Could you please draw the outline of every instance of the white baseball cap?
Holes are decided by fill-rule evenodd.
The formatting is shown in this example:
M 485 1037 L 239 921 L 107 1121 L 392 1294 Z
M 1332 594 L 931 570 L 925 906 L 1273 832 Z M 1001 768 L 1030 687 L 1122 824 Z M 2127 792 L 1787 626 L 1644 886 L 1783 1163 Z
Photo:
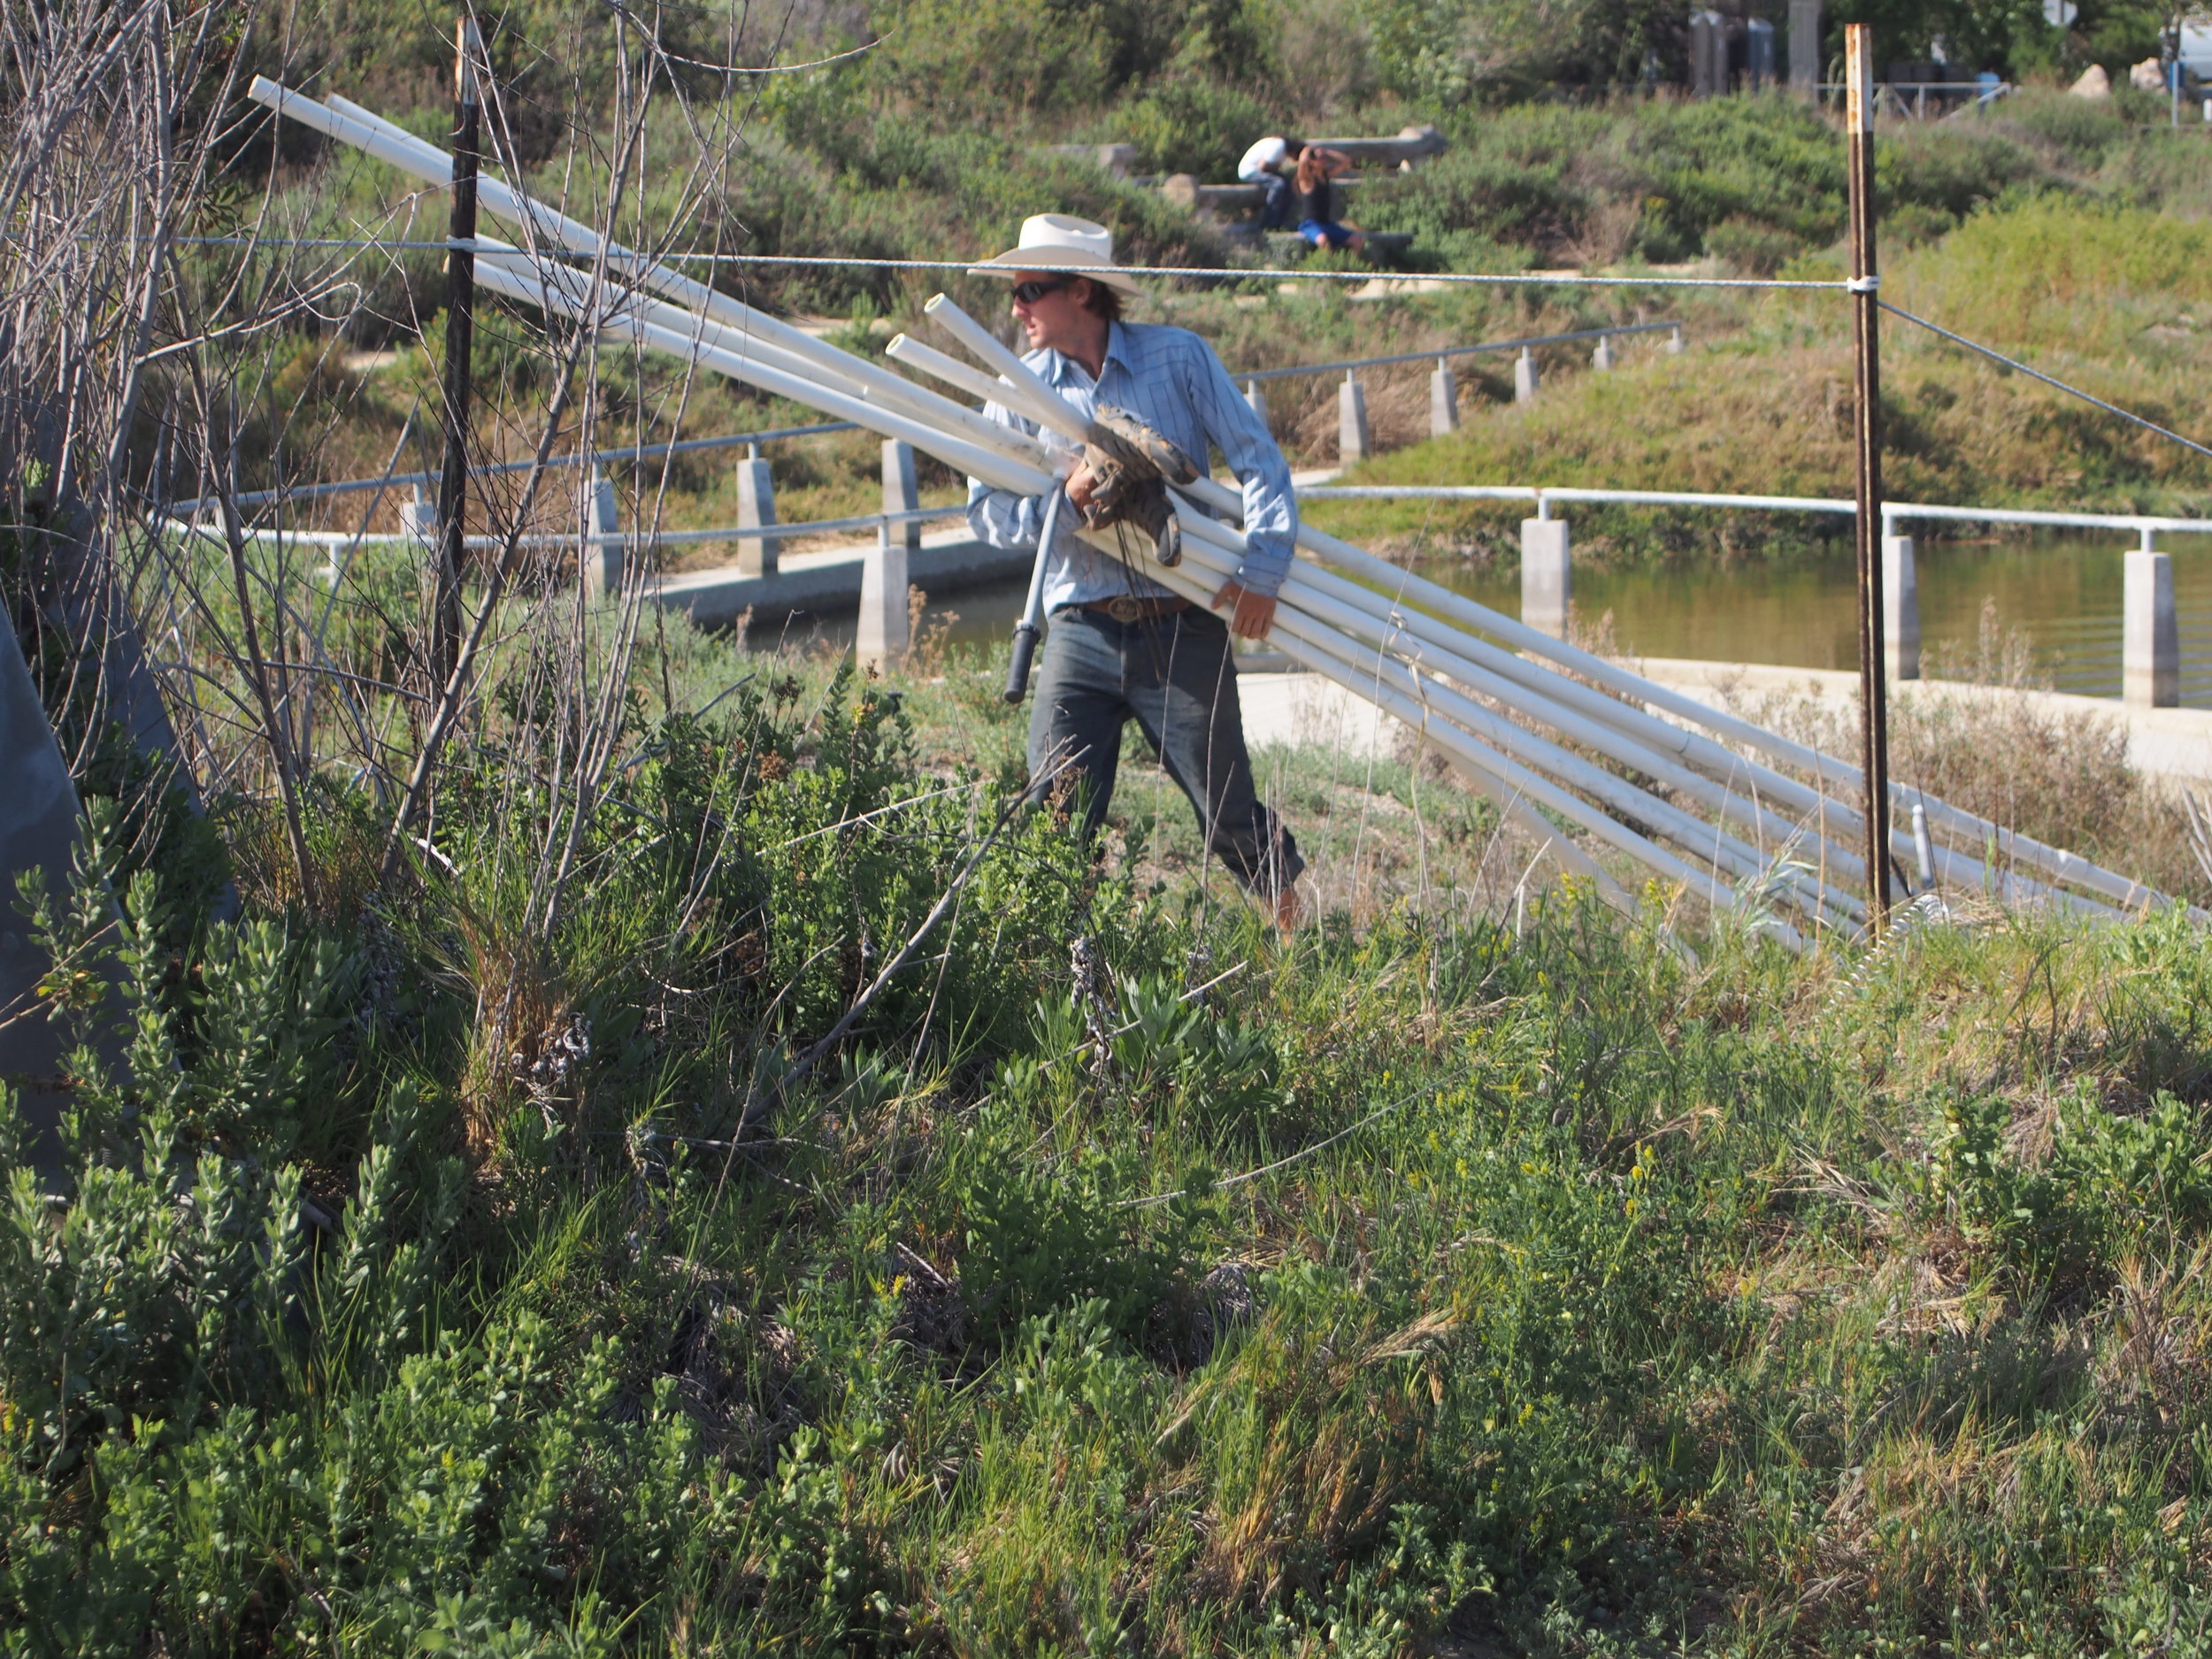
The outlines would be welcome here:
M 1018 271 L 1031 270 L 1090 275 L 1088 268 L 1113 265 L 1113 234 L 1104 225 L 1066 215 L 1048 213 L 1032 216 L 1024 221 L 1017 247 L 972 268 L 974 274 L 1011 277 Z M 1102 271 L 1091 278 L 1130 297 L 1141 297 L 1142 290 L 1133 279 L 1117 273 Z

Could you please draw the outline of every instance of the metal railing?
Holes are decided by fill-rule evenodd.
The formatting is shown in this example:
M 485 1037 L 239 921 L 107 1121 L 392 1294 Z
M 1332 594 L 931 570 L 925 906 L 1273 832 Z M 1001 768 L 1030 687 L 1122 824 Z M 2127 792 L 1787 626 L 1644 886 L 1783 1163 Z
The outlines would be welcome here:
M 802 535 L 886 528 L 891 526 L 965 517 L 964 504 L 879 512 L 841 518 L 673 531 L 605 530 L 575 533 L 527 534 L 513 539 L 515 548 L 578 547 L 654 548 L 754 539 L 786 540 Z M 288 530 L 273 526 L 243 530 L 243 540 L 348 549 L 371 544 L 421 544 L 431 539 L 431 532 L 365 532 Z M 161 527 L 220 541 L 224 534 L 218 526 L 172 518 L 161 521 Z M 477 534 L 464 537 L 464 546 L 474 549 L 499 549 L 511 545 L 507 537 Z
M 1494 342 L 1313 365 L 1297 365 L 1266 370 L 1233 373 L 1232 379 L 1245 383 L 1322 373 L 1348 373 L 1360 368 L 1418 362 L 1432 362 L 1449 357 L 1486 353 L 1525 350 L 1540 346 L 1614 336 L 1666 331 L 1678 334 L 1683 326 L 1679 319 L 1631 325 L 1622 325 L 1506 341 Z
M 547 468 L 641 461 L 793 438 L 861 429 L 853 422 L 831 422 L 613 449 L 569 453 L 548 457 L 542 465 Z M 442 474 L 432 472 L 394 474 L 242 494 L 234 498 L 240 509 L 395 488 L 439 483 Z M 540 464 L 528 460 L 480 465 L 469 468 L 472 478 L 525 472 Z M 173 512 L 189 512 L 215 504 L 215 498 L 198 498 L 173 505 Z
M 1348 486 L 1317 485 L 1298 489 L 1301 500 L 1487 500 L 1531 502 L 1537 506 L 1539 518 L 1548 518 L 1552 503 L 1577 503 L 1692 506 L 1744 511 L 1799 511 L 1844 517 L 1855 516 L 1856 503 L 1847 499 L 1556 487 L 1502 486 Z M 1918 520 L 2017 525 L 2026 526 L 2129 530 L 2147 537 L 2161 534 L 2212 534 L 2212 521 L 2153 515 L 2100 513 L 1884 502 L 1879 511 L 1887 534 L 1893 523 Z

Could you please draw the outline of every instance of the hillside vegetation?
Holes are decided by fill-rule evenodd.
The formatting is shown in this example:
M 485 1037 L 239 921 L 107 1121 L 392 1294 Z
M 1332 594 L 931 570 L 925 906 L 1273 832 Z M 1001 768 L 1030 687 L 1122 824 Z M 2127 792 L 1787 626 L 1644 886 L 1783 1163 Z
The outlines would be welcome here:
M 1462 359 L 1467 429 L 1451 442 L 1386 457 L 1366 474 L 1372 481 L 1571 483 L 1847 494 L 1847 331 L 1832 296 L 1672 290 L 1472 289 L 1371 300 L 1234 283 L 1161 288 L 1137 314 L 1200 328 L 1233 368 L 1261 368 L 1661 316 L 1688 321 L 1691 356 L 1661 363 L 1632 349 L 1632 370 L 1603 383 L 1578 373 L 1580 349 L 1544 353 L 1549 388 L 1534 411 L 1513 411 L 1505 360 Z M 1888 298 L 2172 427 L 2202 431 L 2203 138 L 2131 123 L 2145 109 L 2027 90 L 1978 116 L 1885 130 L 1878 150 Z M 1843 206 L 1840 141 L 1827 119 L 1792 99 L 1356 108 L 1340 115 L 1387 131 L 1410 114 L 1441 117 L 1453 148 L 1421 170 L 1363 188 L 1356 212 L 1369 226 L 1415 233 L 1415 265 L 1441 271 L 1686 269 L 1706 274 L 1837 276 Z M 895 58 L 879 55 L 764 83 L 711 118 L 741 132 L 740 165 L 702 188 L 678 169 L 649 169 L 634 214 L 642 227 L 676 223 L 675 192 L 686 190 L 685 245 L 767 253 L 942 259 L 1010 244 L 1026 213 L 1052 209 L 1102 218 L 1131 258 L 1213 265 L 1246 257 L 1151 190 L 1041 150 L 1019 120 L 972 127 L 901 92 Z M 1912 499 L 2194 511 L 2206 483 L 2200 458 L 1891 320 L 1886 327 L 1891 493 Z M 440 282 L 426 252 L 404 252 L 349 270 L 367 286 L 337 335 L 302 339 L 292 368 L 267 387 L 266 420 L 288 425 L 287 453 L 330 477 L 375 472 L 436 382 Z M 757 302 L 853 320 L 845 343 L 870 349 L 894 326 L 929 335 L 919 303 L 941 287 L 986 315 L 1004 304 L 1002 289 L 955 273 L 765 265 L 718 278 Z M 649 356 L 611 363 L 598 393 L 603 430 L 661 436 L 737 431 L 811 418 L 718 382 L 677 391 L 676 365 Z M 276 174 L 281 213 L 303 232 L 420 235 L 420 203 L 380 164 L 302 144 Z M 778 451 L 787 518 L 859 511 L 872 495 L 872 445 L 818 439 Z M 1396 542 L 1489 551 L 1502 516 L 1330 511 L 1331 519 Z M 1215 168 L 1269 113 L 1233 91 L 1174 81 L 1180 116 L 1217 133 L 1210 161 L 1157 137 L 1161 160 Z M 527 434 L 539 319 L 495 311 L 479 335 L 480 376 L 506 378 L 516 432 Z M 1303 465 L 1334 459 L 1333 391 L 1325 380 L 1275 382 L 1269 394 L 1276 432 Z M 656 509 L 672 528 L 730 521 L 735 506 L 726 470 L 704 458 L 677 465 Z M 1709 551 L 1711 526 L 1615 514 L 1592 524 L 1594 554 Z M 1368 376 L 1371 405 L 1386 449 L 1425 437 L 1427 401 L 1418 366 Z M 1728 530 L 1728 556 L 1802 545 L 1807 526 L 1741 524 Z M 669 107 L 647 121 L 648 150 L 680 157 L 702 115 Z M 544 191 L 590 194 L 590 150 L 533 173 Z M 396 347 L 397 361 L 365 377 L 338 365 L 358 347 Z M 1097 134 L 1148 132 L 1129 105 L 1095 115 Z M 394 104 L 419 131 L 442 131 L 434 106 Z M 926 480 L 949 501 L 958 480 L 935 472 Z

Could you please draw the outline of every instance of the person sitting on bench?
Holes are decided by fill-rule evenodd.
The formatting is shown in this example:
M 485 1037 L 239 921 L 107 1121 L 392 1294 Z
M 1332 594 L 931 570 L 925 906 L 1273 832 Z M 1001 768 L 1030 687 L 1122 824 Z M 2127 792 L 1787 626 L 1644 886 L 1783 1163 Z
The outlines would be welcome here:
M 1302 140 L 1271 134 L 1259 140 L 1249 148 L 1238 165 L 1237 178 L 1242 182 L 1260 184 L 1263 192 L 1261 221 L 1262 230 L 1278 230 L 1285 225 L 1290 194 L 1290 180 L 1286 175 L 1306 147 Z
M 1349 159 L 1342 152 L 1309 144 L 1300 152 L 1292 197 L 1299 234 L 1314 248 L 1361 250 L 1366 241 L 1363 232 L 1338 219 L 1335 201 L 1337 191 L 1332 180 L 1350 169 Z

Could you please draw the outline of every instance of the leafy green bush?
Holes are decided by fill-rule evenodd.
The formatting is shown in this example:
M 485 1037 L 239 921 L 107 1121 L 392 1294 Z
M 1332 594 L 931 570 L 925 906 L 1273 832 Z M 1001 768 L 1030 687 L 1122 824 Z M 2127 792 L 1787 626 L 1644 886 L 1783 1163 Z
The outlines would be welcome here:
M 2027 1162 L 2006 1145 L 2012 1116 L 2006 1102 L 1991 1096 L 1947 1106 L 1939 1164 L 1940 1187 L 1955 1204 L 1970 1236 L 1990 1250 L 1997 1261 L 2033 1282 L 2070 1284 L 2087 1273 L 2108 1269 L 2124 1255 L 2139 1249 L 2162 1256 L 2195 1245 L 2212 1219 L 2212 1141 L 2201 1111 L 2162 1091 L 2141 1117 L 2116 1116 L 2093 1098 L 2077 1098 L 2060 1107 L 2052 1118 L 2047 1156 Z
M 1230 180 L 1244 151 L 1261 136 L 1283 126 L 1279 115 L 1249 90 L 1188 76 L 1176 76 L 1150 84 L 1141 96 L 1119 106 L 1111 119 L 1117 134 L 1137 147 L 1144 171 L 1157 173 L 1188 173 L 1208 181 Z
M 985 1110 L 959 1151 L 947 1189 L 964 1233 L 962 1291 L 978 1314 L 1007 1324 L 1081 1302 L 1094 1302 L 1111 1328 L 1130 1334 L 1170 1292 L 1185 1266 L 1193 1233 L 1204 1213 L 1212 1176 L 1202 1165 L 1191 1169 L 1177 1200 L 1164 1205 L 1142 1204 L 1148 1163 L 1127 1147 L 1078 1146 L 1047 1162 L 1036 1156 L 1036 1136 L 1025 1116 Z

